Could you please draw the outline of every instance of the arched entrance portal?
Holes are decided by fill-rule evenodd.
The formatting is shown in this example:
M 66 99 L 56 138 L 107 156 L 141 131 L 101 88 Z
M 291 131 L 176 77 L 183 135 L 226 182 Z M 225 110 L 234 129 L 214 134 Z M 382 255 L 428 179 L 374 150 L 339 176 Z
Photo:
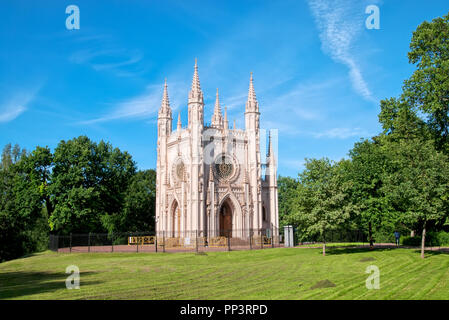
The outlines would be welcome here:
M 232 206 L 229 202 L 229 200 L 226 200 L 222 205 L 219 212 L 219 220 L 220 236 L 232 237 L 232 217 L 233 213 L 232 210 Z
M 179 207 L 177 201 L 174 201 L 173 209 L 172 214 L 172 237 L 180 237 L 181 223 L 181 212 Z

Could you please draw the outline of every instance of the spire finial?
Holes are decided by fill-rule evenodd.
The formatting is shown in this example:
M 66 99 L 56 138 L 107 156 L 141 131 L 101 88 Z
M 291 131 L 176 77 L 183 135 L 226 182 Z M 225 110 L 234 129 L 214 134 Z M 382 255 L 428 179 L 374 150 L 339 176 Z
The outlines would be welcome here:
M 179 111 L 178 113 L 178 119 L 177 126 L 177 130 L 180 131 L 182 127 L 181 116 Z
M 221 127 L 222 125 L 222 116 L 219 98 L 218 87 L 216 93 L 216 98 L 214 110 L 214 115 L 213 113 L 211 124 L 216 127 Z
M 269 136 L 268 147 L 267 156 L 267 160 L 269 163 L 270 167 L 274 166 L 275 164 L 275 155 L 274 155 L 272 139 L 271 134 L 271 130 L 269 130 Z
M 258 104 L 254 88 L 253 79 L 253 72 L 251 72 L 250 75 L 250 81 L 248 95 L 248 99 L 246 105 L 246 109 L 247 113 L 249 111 L 258 112 Z
M 229 125 L 227 115 L 227 108 L 225 105 L 224 110 L 225 110 L 224 113 L 224 128 L 227 129 L 229 128 Z
M 271 153 L 272 149 L 271 151 L 271 131 L 269 130 L 268 144 L 267 157 L 270 157 Z
M 159 113 L 161 115 L 163 114 L 168 116 L 171 117 L 171 110 L 169 100 L 168 91 L 167 80 L 165 77 L 163 96 Z
M 194 72 L 192 84 L 192 92 L 195 88 L 197 90 L 201 90 L 199 78 L 198 71 L 197 58 L 195 58 Z

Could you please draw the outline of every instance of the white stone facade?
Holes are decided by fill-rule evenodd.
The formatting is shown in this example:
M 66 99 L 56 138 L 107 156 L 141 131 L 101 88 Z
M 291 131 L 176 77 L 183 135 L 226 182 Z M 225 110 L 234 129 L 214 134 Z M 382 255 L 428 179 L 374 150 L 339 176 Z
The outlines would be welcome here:
M 215 106 L 210 125 L 205 125 L 203 93 L 200 86 L 197 63 L 195 62 L 194 76 L 188 98 L 188 125 L 183 128 L 179 114 L 176 129 L 172 130 L 172 115 L 166 82 L 158 118 L 156 213 L 156 229 L 158 236 L 173 237 L 184 237 L 193 232 L 203 237 L 229 236 L 233 238 L 244 238 L 248 236 L 250 228 L 256 234 L 271 232 L 278 235 L 278 201 L 275 157 L 270 137 L 266 164 L 261 163 L 260 144 L 259 107 L 254 90 L 252 74 L 250 80 L 248 99 L 245 108 L 245 129 L 229 128 L 226 109 L 223 117 L 217 90 Z

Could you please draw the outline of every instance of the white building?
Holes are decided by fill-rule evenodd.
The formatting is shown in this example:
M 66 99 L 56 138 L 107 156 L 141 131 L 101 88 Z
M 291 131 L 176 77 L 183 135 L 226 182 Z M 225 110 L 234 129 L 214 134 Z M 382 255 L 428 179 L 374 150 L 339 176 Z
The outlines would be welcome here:
M 223 117 L 217 89 L 215 106 L 210 125 L 204 123 L 204 102 L 198 74 L 198 68 L 195 60 L 193 80 L 188 99 L 188 125 L 183 128 L 179 114 L 176 129 L 172 129 L 172 115 L 166 81 L 161 105 L 158 116 L 156 220 L 157 234 L 167 237 L 183 237 L 194 232 L 203 237 L 229 236 L 233 238 L 246 238 L 251 228 L 255 234 L 278 233 L 278 204 L 276 168 L 274 150 L 270 137 L 266 164 L 261 163 L 259 118 L 260 114 L 251 74 L 248 97 L 245 109 L 245 129 L 230 128 L 225 107 Z

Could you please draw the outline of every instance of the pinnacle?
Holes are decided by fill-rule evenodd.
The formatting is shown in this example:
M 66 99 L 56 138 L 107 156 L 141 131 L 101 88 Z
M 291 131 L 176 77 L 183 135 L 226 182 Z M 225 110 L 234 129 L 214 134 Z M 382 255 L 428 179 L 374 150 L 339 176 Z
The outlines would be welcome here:
M 160 113 L 171 114 L 171 110 L 170 105 L 168 93 L 167 79 L 165 78 L 164 88 L 162 102 L 161 101 L 161 106 L 159 111 Z
M 182 127 L 181 118 L 180 112 L 178 112 L 178 117 L 177 128 L 179 131 Z
M 254 88 L 253 79 L 253 74 L 251 71 L 249 88 L 248 95 L 248 99 L 246 105 L 246 112 L 258 112 L 258 104 Z
M 212 125 L 215 126 L 221 126 L 222 122 L 222 116 L 219 98 L 218 87 L 217 89 L 216 96 L 216 100 L 214 109 L 214 113 L 212 119 Z
M 227 108 L 225 105 L 224 118 L 224 125 L 225 129 L 228 129 L 229 126 L 227 114 Z
M 198 70 L 197 59 L 195 58 L 194 74 L 193 77 L 191 91 L 194 92 L 201 92 L 201 88 L 198 74 Z

